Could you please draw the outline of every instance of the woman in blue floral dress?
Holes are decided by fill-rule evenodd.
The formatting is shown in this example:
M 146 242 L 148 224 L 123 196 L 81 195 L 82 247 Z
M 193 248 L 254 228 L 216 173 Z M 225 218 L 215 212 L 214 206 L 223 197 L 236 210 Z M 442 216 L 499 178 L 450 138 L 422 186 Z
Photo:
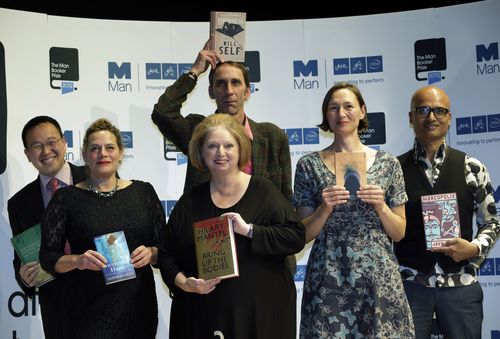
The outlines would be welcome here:
M 306 228 L 306 241 L 315 240 L 308 260 L 301 311 L 300 338 L 414 338 L 413 321 L 398 269 L 398 264 L 392 249 L 392 241 L 398 241 L 404 237 L 406 224 L 404 205 L 407 200 L 402 172 L 396 157 L 386 152 L 373 150 L 361 143 L 358 132 L 368 126 L 365 103 L 357 87 L 347 83 L 338 83 L 327 92 L 322 105 L 323 121 L 319 128 L 334 133 L 334 142 L 324 150 L 306 155 L 299 160 L 296 170 L 293 203 Z M 336 185 L 335 166 L 335 154 L 340 152 L 358 152 L 366 154 L 367 184 L 361 185 L 352 199 L 345 187 Z

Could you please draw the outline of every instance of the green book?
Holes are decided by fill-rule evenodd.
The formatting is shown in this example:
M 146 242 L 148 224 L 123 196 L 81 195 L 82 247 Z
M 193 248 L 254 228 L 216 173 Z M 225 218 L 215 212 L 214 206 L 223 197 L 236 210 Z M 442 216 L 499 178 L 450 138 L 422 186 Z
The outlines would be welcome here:
M 39 254 L 41 239 L 41 227 L 40 222 L 30 228 L 15 236 L 11 238 L 11 242 L 16 252 L 20 258 L 23 264 L 39 261 Z M 40 268 L 35 278 L 35 286 L 38 287 L 54 279 L 54 276 L 49 273 L 45 271 L 40 267 Z

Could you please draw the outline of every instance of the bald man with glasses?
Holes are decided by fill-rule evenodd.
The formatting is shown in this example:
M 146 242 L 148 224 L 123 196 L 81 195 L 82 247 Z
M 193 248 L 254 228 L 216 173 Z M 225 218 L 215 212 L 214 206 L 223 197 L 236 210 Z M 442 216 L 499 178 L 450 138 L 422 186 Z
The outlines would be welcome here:
M 487 169 L 480 161 L 446 145 L 445 138 L 451 124 L 450 100 L 446 92 L 435 86 L 427 86 L 417 90 L 412 96 L 409 120 L 414 130 L 415 140 L 413 148 L 404 154 L 398 157 L 404 174 L 405 188 L 409 199 L 405 206 L 407 223 L 405 237 L 394 246 L 409 303 L 412 311 L 417 339 L 430 339 L 434 312 L 441 332 L 445 338 L 481 338 L 481 331 L 483 316 L 483 293 L 477 279 L 477 271 L 498 239 L 500 228 L 491 183 Z M 461 237 L 447 240 L 445 246 L 439 249 L 427 250 L 423 223 L 421 196 L 442 193 L 457 193 Z M 476 213 L 477 234 L 473 235 L 473 217 Z

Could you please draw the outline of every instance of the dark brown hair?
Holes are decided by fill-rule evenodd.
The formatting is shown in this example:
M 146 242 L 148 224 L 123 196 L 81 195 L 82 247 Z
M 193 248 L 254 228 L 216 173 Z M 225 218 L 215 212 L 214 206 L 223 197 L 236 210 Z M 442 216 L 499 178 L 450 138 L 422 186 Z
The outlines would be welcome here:
M 328 105 L 334 92 L 341 89 L 347 89 L 351 91 L 356 97 L 361 108 L 364 106 L 366 111 L 367 109 L 365 102 L 359 89 L 355 85 L 345 82 L 340 82 L 331 87 L 326 94 L 323 100 L 322 107 L 322 123 L 317 126 L 324 131 L 328 131 L 332 132 L 328 122 L 327 115 Z M 368 117 L 366 113 L 363 119 L 359 120 L 358 132 L 368 127 Z
M 209 87 L 213 86 L 214 76 L 215 78 L 215 73 L 218 68 L 223 65 L 228 65 L 239 69 L 242 73 L 246 87 L 246 88 L 250 88 L 249 76 L 247 68 L 242 63 L 231 61 L 228 61 L 224 62 L 219 62 L 214 69 L 211 69 L 209 75 Z

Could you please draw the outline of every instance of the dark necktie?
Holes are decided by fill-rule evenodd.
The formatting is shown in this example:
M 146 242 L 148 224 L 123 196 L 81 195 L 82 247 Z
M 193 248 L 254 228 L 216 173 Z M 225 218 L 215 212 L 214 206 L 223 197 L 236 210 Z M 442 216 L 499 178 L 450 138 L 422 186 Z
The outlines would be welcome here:
M 59 187 L 58 183 L 58 179 L 54 178 L 51 178 L 49 182 L 49 184 L 51 191 L 51 197 L 53 196 Z

